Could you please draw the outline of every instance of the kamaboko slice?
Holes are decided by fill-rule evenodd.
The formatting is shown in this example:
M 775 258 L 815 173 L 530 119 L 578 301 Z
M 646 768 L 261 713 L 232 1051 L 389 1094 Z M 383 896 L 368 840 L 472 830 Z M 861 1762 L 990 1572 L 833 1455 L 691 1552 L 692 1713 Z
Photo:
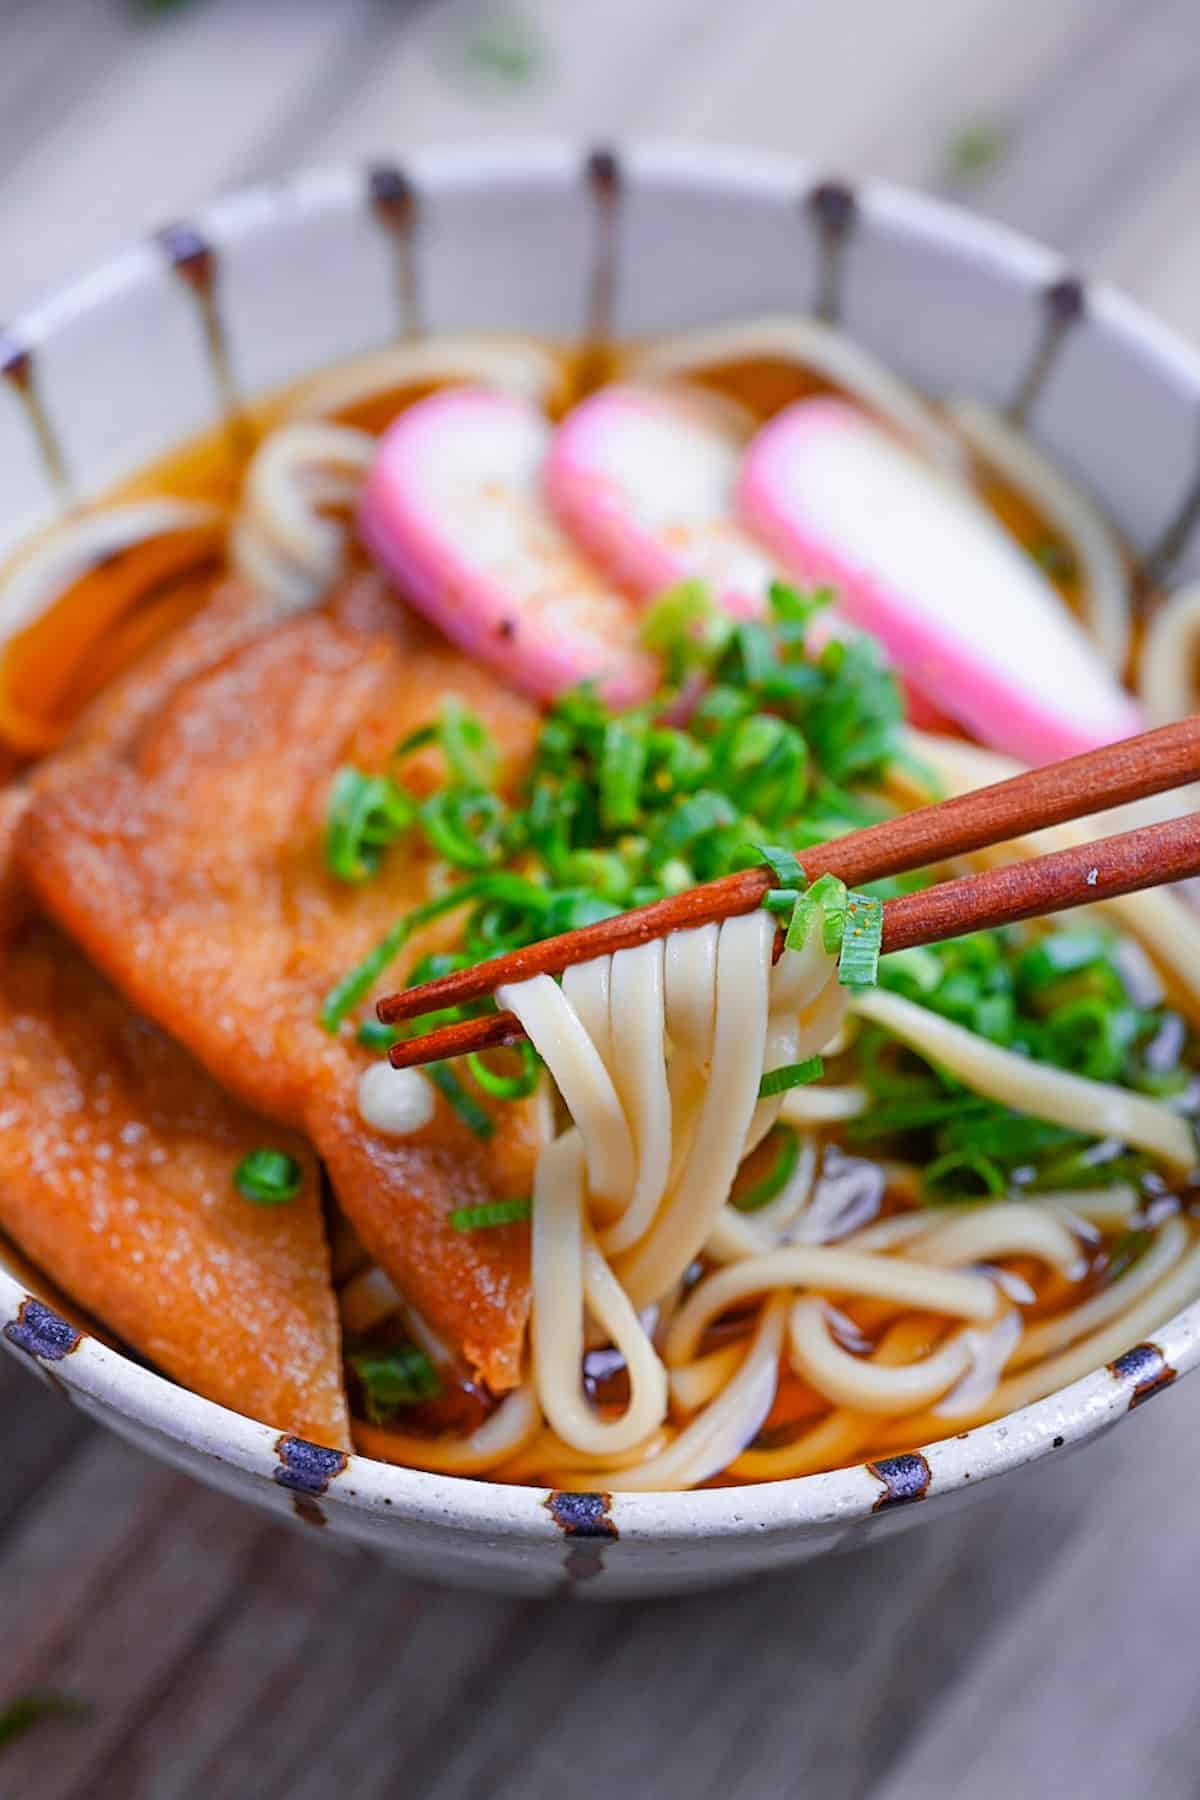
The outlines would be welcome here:
M 778 570 L 769 556 L 734 519 L 735 491 L 744 442 L 727 406 L 714 397 L 679 387 L 625 385 L 605 387 L 576 406 L 556 431 L 545 469 L 546 495 L 559 522 L 620 588 L 640 600 L 649 599 L 689 577 L 703 579 L 725 610 L 742 617 L 764 612 L 768 587 Z
M 788 407 L 758 433 L 744 458 L 738 489 L 739 517 L 799 578 L 834 585 L 843 617 L 879 638 L 897 667 L 939 709 L 985 743 L 1037 764 L 1130 735 L 1142 727 L 1138 709 L 1037 566 L 980 504 L 852 407 L 824 397 Z
M 478 389 L 460 389 L 433 395 L 410 408 L 382 435 L 360 506 L 360 529 L 371 552 L 410 602 L 464 651 L 500 672 L 518 689 L 538 699 L 549 699 L 582 680 L 592 680 L 609 703 L 619 706 L 645 698 L 655 688 L 656 662 L 639 646 L 636 610 L 589 564 L 557 525 L 542 495 L 542 468 L 552 431 L 539 412 L 519 396 Z

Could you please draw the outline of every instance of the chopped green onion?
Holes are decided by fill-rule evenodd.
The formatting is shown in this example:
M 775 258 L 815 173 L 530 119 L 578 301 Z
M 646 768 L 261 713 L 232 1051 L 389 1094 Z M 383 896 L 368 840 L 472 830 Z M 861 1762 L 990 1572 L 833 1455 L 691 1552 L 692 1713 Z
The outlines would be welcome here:
M 794 949 L 802 949 L 816 920 L 820 918 L 823 945 L 828 955 L 837 955 L 841 947 L 848 903 L 848 893 L 845 882 L 826 872 L 799 898 L 787 936 L 787 947 Z
M 454 695 L 442 699 L 441 720 L 438 735 L 441 747 L 456 783 L 464 788 L 479 790 L 489 789 L 494 783 L 499 763 L 497 747 L 480 719 L 466 708 Z
M 589 925 L 620 914 L 622 908 L 586 890 L 566 891 L 551 895 L 545 916 L 545 935 L 554 936 Z
M 415 803 L 384 775 L 367 776 L 351 765 L 337 772 L 330 791 L 324 842 L 324 858 L 328 869 L 338 878 L 349 883 L 362 883 L 378 871 L 384 849 L 411 826 L 416 813 Z
M 798 1134 L 788 1125 L 775 1126 L 771 1136 L 778 1141 L 778 1152 L 767 1174 L 750 1188 L 734 1197 L 733 1204 L 738 1212 L 749 1213 L 765 1207 L 781 1193 L 794 1174 L 800 1154 L 800 1140 Z
M 807 1084 L 819 1079 L 823 1073 L 824 1066 L 822 1057 L 818 1055 L 764 1073 L 760 1081 L 758 1092 L 758 1099 L 768 1098 L 797 1086 Z
M 803 802 L 809 781 L 809 750 L 802 734 L 793 726 L 770 714 L 757 714 L 738 721 L 719 748 L 718 759 L 724 790 L 737 805 L 768 822 L 794 816 Z
M 924 1170 L 921 1181 L 923 1199 L 928 1200 L 957 1200 L 1004 1196 L 1008 1190 L 1008 1182 L 998 1165 L 975 1149 L 950 1152 L 936 1159 Z
M 938 989 L 942 981 L 944 970 L 942 962 L 935 952 L 927 947 L 916 946 L 893 953 L 888 957 L 886 969 L 880 976 L 880 982 L 890 990 L 921 1001 Z
M 303 1185 L 303 1169 L 297 1159 L 288 1153 L 272 1148 L 260 1148 L 251 1152 L 239 1162 L 233 1174 L 233 1183 L 238 1192 L 256 1205 L 270 1207 L 288 1203 L 298 1195 Z
M 605 725 L 599 771 L 600 811 L 603 824 L 610 831 L 636 823 L 639 815 L 641 787 L 647 764 L 649 745 L 646 733 L 618 718 Z
M 855 892 L 848 896 L 846 922 L 839 963 L 838 979 L 842 985 L 853 987 L 873 986 L 877 980 L 883 921 L 883 903 L 879 899 Z
M 468 1066 L 477 1084 L 487 1093 L 497 1098 L 510 1101 L 527 1097 L 536 1091 L 540 1079 L 541 1063 L 531 1043 L 523 1042 L 515 1047 L 523 1065 L 519 1074 L 506 1076 L 493 1071 L 478 1053 L 470 1053 L 467 1058 Z
M 47 1692 L 35 1691 L 14 1698 L 0 1712 L 0 1750 L 5 1749 L 37 1726 L 53 1718 L 79 1721 L 90 1715 L 93 1710 L 89 1702 L 70 1696 Z
M 773 914 L 790 919 L 802 896 L 799 890 L 792 888 L 774 888 L 767 891 L 761 903 L 764 908 Z
M 669 679 L 678 683 L 691 666 L 706 666 L 720 655 L 734 629 L 732 620 L 717 607 L 707 586 L 702 580 L 689 579 L 675 585 L 656 598 L 643 616 L 640 633 L 642 644 L 665 657 Z
M 389 966 L 417 929 L 452 910 L 482 896 L 543 909 L 547 906 L 549 897 L 544 890 L 518 876 L 499 871 L 466 882 L 423 904 L 402 917 L 376 946 L 328 992 L 322 1004 L 319 1020 L 326 1031 L 336 1033 L 347 1016 Z
M 393 761 L 399 761 L 420 750 L 437 743 L 440 737 L 440 727 L 435 724 L 427 724 L 417 728 L 396 744 L 391 753 Z
M 500 836 L 507 813 L 503 802 L 492 792 L 453 788 L 448 788 L 432 796 L 422 804 L 419 814 L 421 824 L 431 844 L 445 860 L 457 867 L 470 870 L 487 868 L 495 864 L 500 854 Z
M 359 1044 L 368 1049 L 386 1051 L 392 1047 L 399 1039 L 397 1031 L 392 1027 L 374 1019 L 365 1019 L 357 1027 L 356 1037 Z
M 455 1210 L 450 1215 L 451 1226 L 457 1231 L 464 1232 L 507 1225 L 528 1219 L 531 1215 L 532 1207 L 529 1198 L 493 1202 Z
M 759 861 L 771 869 L 778 887 L 785 889 L 791 888 L 803 891 L 807 886 L 807 877 L 801 864 L 792 851 L 785 847 L 769 844 L 758 844 L 747 847 L 755 852 Z
M 1052 1014 L 1045 1024 L 1045 1044 L 1051 1060 L 1060 1066 L 1098 1081 L 1112 1082 L 1119 1076 L 1138 1030 L 1138 1015 L 1130 1008 L 1107 1005 L 1099 1000 L 1082 999 L 1062 1007 Z
M 830 605 L 835 597 L 833 589 L 824 587 L 805 592 L 789 584 L 773 580 L 768 589 L 768 604 L 774 622 L 786 635 L 786 642 L 801 642 L 809 624 L 816 614 Z
M 680 802 L 669 816 L 658 833 L 654 848 L 656 859 L 663 860 L 689 848 L 697 839 L 720 828 L 737 824 L 739 816 L 733 804 L 723 793 L 710 789 L 701 789 Z
M 472 1097 L 447 1063 L 436 1063 L 423 1067 L 422 1072 L 445 1098 L 465 1125 L 478 1137 L 486 1140 L 492 1136 L 495 1128 L 492 1118 Z
M 389 1423 L 401 1410 L 440 1397 L 442 1386 L 437 1370 L 427 1355 L 413 1343 L 403 1343 L 394 1347 L 362 1350 L 348 1357 L 347 1362 L 362 1387 L 367 1415 L 371 1422 L 382 1425 Z

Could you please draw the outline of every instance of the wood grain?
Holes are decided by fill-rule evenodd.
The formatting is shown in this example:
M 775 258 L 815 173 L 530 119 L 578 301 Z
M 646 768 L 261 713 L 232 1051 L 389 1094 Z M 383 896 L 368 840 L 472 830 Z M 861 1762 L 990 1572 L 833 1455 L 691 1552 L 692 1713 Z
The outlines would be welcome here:
M 740 1592 L 609 1612 L 439 1592 L 248 1514 L 105 1436 L 12 1364 L 0 1360 L 0 1701 L 36 1683 L 77 1690 L 97 1704 L 84 1725 L 48 1725 L 0 1759 L 0 1794 L 65 1800 L 327 1800 L 331 1790 L 361 1800 L 561 1800 L 687 1794 L 690 1799 L 1007 1800 L 1010 1795 L 1191 1800 L 1195 1793 L 1194 1699 L 1200 1666 L 1188 1573 L 1200 1556 L 1200 1515 L 1194 1505 L 1200 1384 L 1186 1381 L 1081 1456 L 1002 1485 L 931 1530 Z M 523 84 L 467 71 L 465 54 L 481 0 L 442 0 L 415 10 L 392 0 L 197 0 L 147 25 L 133 0 L 0 0 L 0 320 L 76 269 L 231 184 L 311 163 L 457 138 L 680 136 L 750 142 L 950 194 L 1053 241 L 1089 274 L 1110 274 L 1195 336 L 1200 312 L 1200 250 L 1193 220 L 1200 151 L 1200 51 L 1193 0 L 981 0 L 840 0 L 835 8 L 778 0 L 510 0 L 540 25 L 546 56 Z M 1007 153 L 965 180 L 947 149 L 962 127 L 983 121 L 1007 132 Z

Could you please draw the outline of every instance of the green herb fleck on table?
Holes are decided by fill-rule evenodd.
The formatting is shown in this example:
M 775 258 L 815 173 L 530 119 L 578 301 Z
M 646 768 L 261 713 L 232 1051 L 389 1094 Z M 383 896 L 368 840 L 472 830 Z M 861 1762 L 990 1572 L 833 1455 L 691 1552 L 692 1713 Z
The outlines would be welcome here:
M 960 128 L 950 139 L 946 151 L 947 170 L 951 178 L 963 183 L 980 180 L 1003 162 L 1011 150 L 1010 132 L 998 121 L 980 120 Z
M 79 1723 L 91 1715 L 92 1708 L 89 1703 L 73 1696 L 44 1692 L 32 1692 L 13 1699 L 0 1710 L 0 1752 L 10 1747 L 32 1730 L 53 1721 Z

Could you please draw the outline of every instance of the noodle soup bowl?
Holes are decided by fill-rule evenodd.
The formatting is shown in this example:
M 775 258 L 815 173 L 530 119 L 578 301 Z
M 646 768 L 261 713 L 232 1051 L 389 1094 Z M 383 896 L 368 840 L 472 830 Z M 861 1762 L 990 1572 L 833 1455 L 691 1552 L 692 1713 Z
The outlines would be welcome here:
M 244 400 L 409 334 L 501 331 L 567 340 L 587 331 L 629 338 L 758 315 L 816 315 L 833 322 L 929 396 L 966 394 L 1013 413 L 1045 450 L 1097 497 L 1147 571 L 1182 579 L 1200 568 L 1200 360 L 1185 346 L 1115 294 L 1085 284 L 1051 252 L 939 203 L 758 156 L 663 148 L 597 152 L 554 147 L 439 153 L 301 177 L 218 204 L 113 261 L 0 333 L 0 556 L 74 504 L 224 419 Z M 372 1546 L 415 1573 L 477 1586 L 615 1597 L 714 1584 L 791 1565 L 929 1520 L 973 1493 L 1096 1436 L 1190 1370 L 1200 1357 L 1200 1306 L 1189 1307 L 1094 1373 L 1016 1414 L 905 1455 L 776 1484 L 663 1494 L 556 1493 L 413 1471 L 326 1449 L 212 1404 L 165 1379 L 91 1330 L 16 1253 L 0 1245 L 0 1341 L 48 1384 L 145 1450 L 329 1540 Z M 28 606 L 0 620 L 5 635 L 27 621 Z

